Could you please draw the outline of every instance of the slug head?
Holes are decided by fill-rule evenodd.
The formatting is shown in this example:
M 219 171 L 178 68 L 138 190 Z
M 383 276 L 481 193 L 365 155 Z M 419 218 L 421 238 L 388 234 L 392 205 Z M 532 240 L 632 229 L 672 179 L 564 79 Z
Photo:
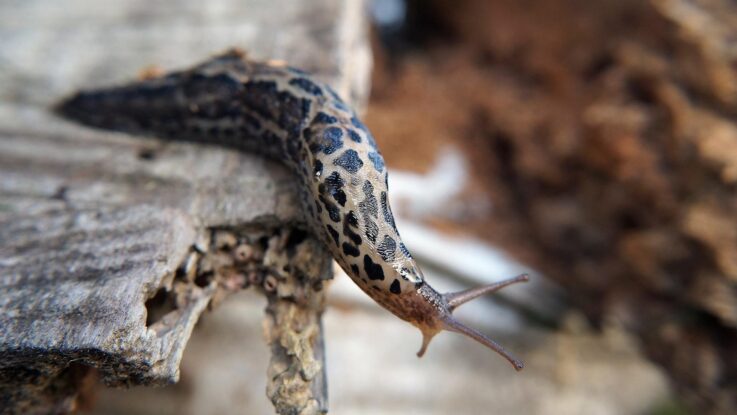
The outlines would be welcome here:
M 523 362 L 506 351 L 503 347 L 480 332 L 461 323 L 453 317 L 452 313 L 457 307 L 482 295 L 494 292 L 514 283 L 529 281 L 528 275 L 523 274 L 516 277 L 459 292 L 442 294 L 438 293 L 427 284 L 417 291 L 433 308 L 431 321 L 413 322 L 423 333 L 423 345 L 417 354 L 419 358 L 423 356 L 431 340 L 439 331 L 446 330 L 462 334 L 475 340 L 499 354 L 509 361 L 517 371 L 521 370 L 524 366 Z

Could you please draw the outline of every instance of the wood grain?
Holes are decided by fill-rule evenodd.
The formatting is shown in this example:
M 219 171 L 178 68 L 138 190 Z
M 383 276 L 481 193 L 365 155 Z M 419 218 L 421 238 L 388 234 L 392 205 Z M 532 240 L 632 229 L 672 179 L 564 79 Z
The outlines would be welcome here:
M 323 0 L 308 3 L 286 1 L 150 2 L 127 0 L 108 5 L 90 0 L 77 0 L 63 3 L 48 1 L 6 3 L 0 6 L 0 214 L 0 413 L 64 412 L 75 407 L 74 398 L 91 367 L 107 385 L 161 385 L 178 381 L 180 357 L 197 319 L 213 299 L 219 299 L 226 281 L 217 275 L 202 284 L 180 275 L 192 251 L 207 259 L 218 246 L 210 238 L 214 229 L 232 230 L 238 238 L 260 232 L 282 233 L 300 221 L 291 175 L 280 166 L 255 156 L 213 147 L 173 143 L 166 144 L 147 138 L 90 130 L 53 117 L 47 107 L 78 88 L 130 80 L 151 65 L 169 69 L 186 66 L 232 46 L 241 47 L 254 57 L 280 59 L 315 72 L 360 108 L 366 102 L 371 61 L 361 3 Z M 320 325 L 323 289 L 308 301 L 298 305 L 296 316 L 317 327 L 308 337 L 317 346 L 323 341 Z M 162 319 L 147 326 L 147 301 L 164 287 L 176 304 Z M 313 387 L 307 408 L 304 401 L 280 404 L 279 411 L 325 411 L 324 387 Z M 329 267 L 313 265 L 329 258 L 319 248 L 302 265 L 319 281 L 329 277 Z M 293 298 L 264 290 L 271 302 L 268 320 L 288 323 L 278 310 L 290 308 L 279 301 L 294 302 Z M 273 357 L 270 365 L 288 365 L 293 356 L 288 351 Z M 312 379 L 323 383 L 318 349 L 316 370 L 305 383 L 309 392 Z M 285 276 L 278 285 L 294 283 Z

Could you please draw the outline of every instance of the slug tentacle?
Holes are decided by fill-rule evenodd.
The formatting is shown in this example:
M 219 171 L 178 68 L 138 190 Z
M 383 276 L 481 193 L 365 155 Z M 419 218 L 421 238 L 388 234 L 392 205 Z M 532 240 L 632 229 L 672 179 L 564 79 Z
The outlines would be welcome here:
M 358 286 L 379 304 L 394 314 L 418 327 L 424 336 L 420 357 L 434 335 L 443 330 L 458 332 L 473 338 L 504 356 L 519 370 L 523 365 L 486 336 L 457 322 L 451 314 L 456 307 L 483 294 L 495 291 L 512 283 L 527 280 L 526 275 L 475 289 L 441 295 L 426 282 L 418 266 L 400 238 L 388 200 L 388 177 L 382 156 L 371 133 L 334 90 L 302 71 L 285 65 L 248 59 L 241 51 L 230 51 L 191 68 L 157 77 L 147 77 L 127 85 L 77 93 L 55 107 L 56 113 L 94 127 L 153 136 L 163 139 L 191 141 L 222 145 L 260 153 L 281 162 L 293 171 L 299 180 L 298 192 L 305 221 L 312 233 L 324 243 L 339 264 Z
M 444 320 L 446 330 L 453 331 L 470 337 L 501 355 L 510 362 L 517 371 L 524 369 L 524 363 L 520 360 L 516 358 L 508 352 L 500 345 L 475 329 L 469 327 L 464 325 L 453 318 L 449 317 Z
M 417 353 L 418 357 L 423 357 L 431 340 L 439 331 L 445 330 L 462 334 L 475 340 L 501 355 L 511 363 L 516 370 L 521 370 L 524 366 L 523 362 L 506 351 L 503 347 L 480 332 L 461 323 L 453 317 L 452 312 L 459 306 L 488 293 L 495 292 L 512 284 L 529 281 L 529 277 L 526 273 L 515 277 L 474 288 L 452 293 L 438 294 L 436 299 L 429 302 L 436 305 L 437 323 L 419 327 L 423 334 L 423 342 L 421 348 Z
M 520 274 L 518 276 L 478 287 L 457 292 L 443 294 L 448 304 L 451 313 L 456 308 L 478 297 L 486 294 L 495 292 L 509 285 L 520 282 L 526 282 L 530 280 L 528 274 Z

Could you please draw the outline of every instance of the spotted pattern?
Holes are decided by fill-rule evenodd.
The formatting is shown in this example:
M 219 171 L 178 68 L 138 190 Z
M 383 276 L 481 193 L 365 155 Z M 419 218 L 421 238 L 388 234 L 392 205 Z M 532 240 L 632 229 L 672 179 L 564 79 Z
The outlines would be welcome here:
M 361 212 L 364 216 L 368 216 L 376 218 L 378 214 L 378 208 L 376 198 L 374 195 L 374 187 L 371 181 L 366 180 L 362 186 L 362 190 L 365 198 L 359 203 L 359 207 Z
M 364 255 L 364 269 L 367 275 L 370 280 L 384 280 L 385 276 L 384 275 L 383 268 L 378 264 L 373 261 L 369 255 Z
M 344 185 L 344 182 L 340 175 L 337 171 L 333 171 L 325 180 L 324 182 L 327 192 L 332 196 L 334 200 L 342 206 L 345 206 L 347 199 L 347 197 L 343 189 Z
M 361 245 L 362 239 L 360 235 L 356 231 L 358 224 L 358 220 L 353 211 L 350 211 L 345 217 L 343 230 L 343 234 L 351 241 L 356 245 Z
M 356 257 L 360 256 L 360 252 L 358 248 L 355 246 L 345 241 L 342 245 L 343 252 L 344 254 L 349 256 Z
M 357 151 L 352 149 L 348 149 L 340 156 L 334 160 L 334 164 L 341 167 L 350 173 L 355 173 L 363 167 L 363 162 L 359 156 Z
M 368 157 L 369 159 L 372 163 L 377 172 L 382 173 L 384 169 L 385 166 L 384 161 L 382 157 L 379 153 L 373 151 L 368 153 Z
M 412 257 L 409 251 L 404 244 L 405 243 L 401 243 L 400 242 L 399 247 L 404 256 L 408 258 L 412 258 Z
M 328 224 L 327 223 L 326 228 L 328 232 L 334 241 L 337 246 L 340 242 L 340 237 L 339 233 L 330 225 Z
M 336 117 L 329 115 L 324 112 L 320 111 L 322 112 L 318 112 L 313 121 L 314 123 L 325 124 L 334 124 L 338 122 L 338 120 Z
M 384 238 L 377 248 L 378 251 L 383 260 L 389 262 L 394 260 L 396 248 L 397 248 L 395 240 L 391 237 L 386 234 Z
M 416 324 L 430 324 L 437 302 L 430 301 L 419 269 L 399 237 L 388 202 L 387 170 L 383 159 L 369 130 L 333 89 L 295 68 L 277 66 L 249 60 L 235 52 L 229 52 L 188 70 L 119 87 L 77 94 L 59 107 L 60 113 L 93 126 L 138 133 L 143 132 L 166 139 L 214 143 L 260 153 L 282 162 L 300 177 L 299 197 L 311 232 L 322 239 L 339 263 L 361 289 L 394 314 Z
M 323 140 L 319 144 L 319 148 L 324 154 L 328 155 L 332 154 L 339 149 L 343 148 L 343 141 L 342 139 L 343 133 L 341 129 L 336 127 L 330 127 L 325 130 L 324 131 L 322 136 Z
M 348 134 L 351 139 L 352 140 L 357 143 L 361 143 L 362 141 L 361 136 L 356 131 L 352 129 L 348 129 Z M 373 163 L 373 159 L 371 159 L 371 154 L 376 154 L 374 153 L 369 153 L 369 157 L 372 161 Z
M 313 82 L 306 78 L 301 77 L 299 78 L 294 78 L 289 80 L 289 85 L 295 86 L 312 95 L 316 96 L 320 96 L 324 93 L 321 88 Z

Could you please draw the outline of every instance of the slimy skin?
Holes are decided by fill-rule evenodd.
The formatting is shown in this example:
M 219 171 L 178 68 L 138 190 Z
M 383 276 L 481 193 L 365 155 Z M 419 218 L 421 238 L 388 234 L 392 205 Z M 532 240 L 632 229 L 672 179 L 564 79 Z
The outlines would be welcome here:
M 147 135 L 170 140 L 182 140 L 221 145 L 258 153 L 281 162 L 293 171 L 300 182 L 299 197 L 309 230 L 325 244 L 341 267 L 364 292 L 389 311 L 419 328 L 425 337 L 419 355 L 423 354 L 431 338 L 441 330 L 451 330 L 471 337 L 502 354 L 519 370 L 524 366 L 497 344 L 480 333 L 459 323 L 451 314 L 454 308 L 478 296 L 528 278 L 523 276 L 455 294 L 440 294 L 430 286 L 399 236 L 388 201 L 388 180 L 386 167 L 372 135 L 356 115 L 329 86 L 315 80 L 300 70 L 283 65 L 250 60 L 238 51 L 229 51 L 190 69 L 107 89 L 81 92 L 60 103 L 55 110 L 64 116 L 94 127 Z

